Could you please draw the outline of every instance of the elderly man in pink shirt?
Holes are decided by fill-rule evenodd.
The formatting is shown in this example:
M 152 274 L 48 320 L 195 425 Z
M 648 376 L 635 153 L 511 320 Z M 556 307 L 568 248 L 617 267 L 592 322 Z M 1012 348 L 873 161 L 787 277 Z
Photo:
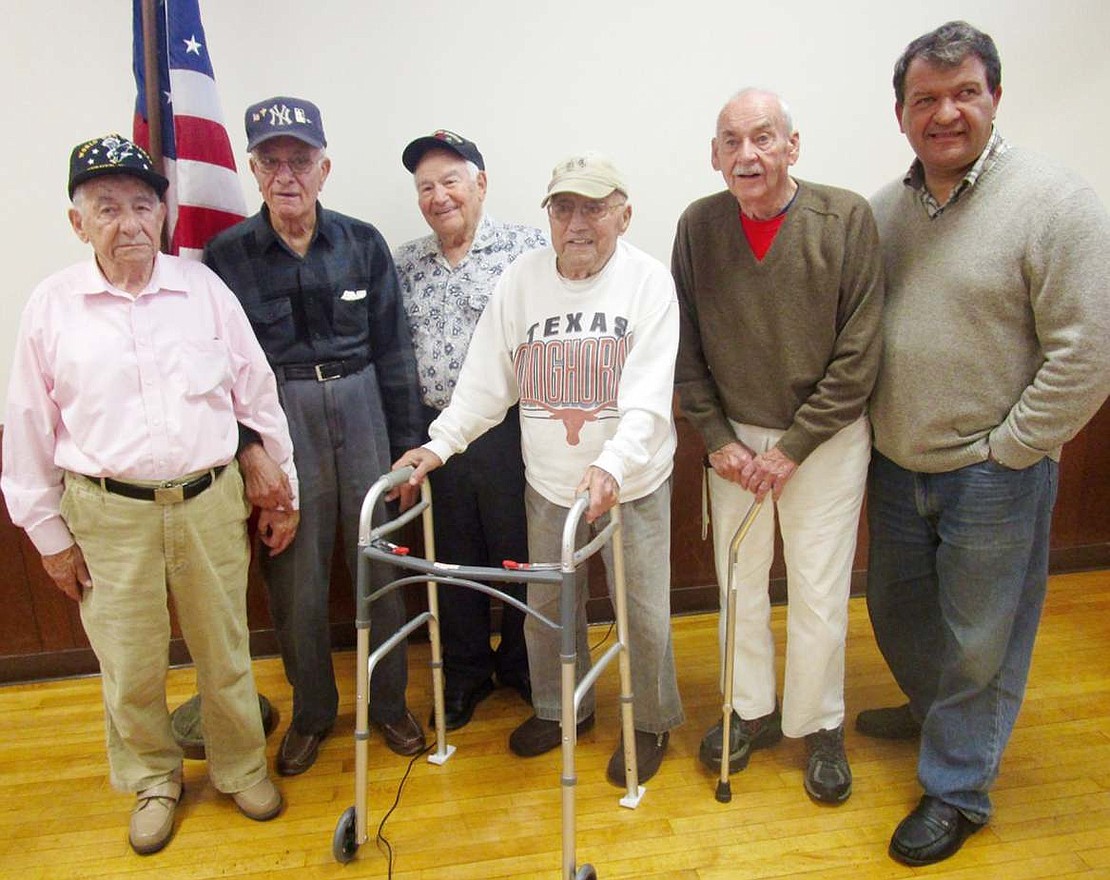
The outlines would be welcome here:
M 94 258 L 51 275 L 36 288 L 24 310 L 17 338 L 5 419 L 2 488 L 13 522 L 26 530 L 58 588 L 79 604 L 82 622 L 101 667 L 111 784 L 138 795 L 128 831 L 131 845 L 140 855 L 156 852 L 169 842 L 182 790 L 182 753 L 171 732 L 165 694 L 170 628 L 167 598 L 172 595 L 182 632 L 197 668 L 210 779 L 247 817 L 262 821 L 278 815 L 284 802 L 267 774 L 265 742 L 250 662 L 245 602 L 249 550 L 245 525 L 250 509 L 235 458 L 239 422 L 256 431 L 290 483 L 294 502 L 289 509 L 262 510 L 259 529 L 271 552 L 284 550 L 297 528 L 297 482 L 286 418 L 279 404 L 274 377 L 235 296 L 206 266 L 159 253 L 167 184 L 141 148 L 116 134 L 78 144 L 70 160 L 70 222 L 79 239 L 92 245 Z

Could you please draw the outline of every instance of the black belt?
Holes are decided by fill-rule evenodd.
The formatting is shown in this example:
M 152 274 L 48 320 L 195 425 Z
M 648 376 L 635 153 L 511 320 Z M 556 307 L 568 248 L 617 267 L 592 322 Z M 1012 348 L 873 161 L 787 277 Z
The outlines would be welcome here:
M 317 364 L 301 364 L 279 365 L 274 367 L 274 371 L 278 378 L 284 380 L 313 380 L 320 382 L 341 378 L 361 371 L 370 363 L 370 359 L 367 355 L 342 360 L 326 362 Z
M 205 491 L 225 469 L 227 465 L 221 465 L 207 471 L 199 476 L 184 482 L 167 481 L 159 486 L 143 486 L 120 481 L 107 477 L 100 478 L 88 476 L 88 479 L 102 486 L 107 492 L 139 500 L 154 501 L 160 504 L 174 504 L 193 498 Z

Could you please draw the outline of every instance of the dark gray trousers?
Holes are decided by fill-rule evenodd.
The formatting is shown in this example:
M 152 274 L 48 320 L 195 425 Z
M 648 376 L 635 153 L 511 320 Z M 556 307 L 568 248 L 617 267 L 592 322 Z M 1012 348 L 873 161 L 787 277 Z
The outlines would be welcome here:
M 359 514 L 368 487 L 390 467 L 390 450 L 378 384 L 373 365 L 358 373 L 329 381 L 300 380 L 280 382 L 281 401 L 288 418 L 300 486 L 300 525 L 292 545 L 276 557 L 263 556 L 263 570 L 268 590 L 271 616 L 279 639 L 285 672 L 293 690 L 293 725 L 301 734 L 320 733 L 330 728 L 337 714 L 338 698 L 331 655 L 329 608 L 330 572 L 338 520 L 352 582 L 356 582 Z M 375 721 L 392 722 L 404 715 L 408 665 L 403 646 L 397 647 L 378 666 L 371 681 L 370 716 Z M 374 603 L 371 615 L 371 651 L 403 625 L 406 613 L 399 590 Z M 375 566 L 373 584 L 380 585 L 393 576 L 387 566 Z M 375 522 L 384 516 L 384 510 L 375 511 Z

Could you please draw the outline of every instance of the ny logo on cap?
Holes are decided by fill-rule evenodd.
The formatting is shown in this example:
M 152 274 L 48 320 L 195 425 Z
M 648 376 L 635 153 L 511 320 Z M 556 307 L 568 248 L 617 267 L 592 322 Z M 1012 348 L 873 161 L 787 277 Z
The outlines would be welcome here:
M 280 105 L 275 104 L 267 108 L 262 108 L 253 115 L 253 121 L 261 121 L 264 116 L 268 117 L 268 121 L 271 126 L 287 127 L 295 124 L 312 125 L 311 120 L 309 120 L 303 108 L 299 107 L 291 108 L 284 103 Z
M 464 143 L 464 139 L 460 136 L 448 130 L 439 129 L 432 136 L 438 139 L 457 145 Z

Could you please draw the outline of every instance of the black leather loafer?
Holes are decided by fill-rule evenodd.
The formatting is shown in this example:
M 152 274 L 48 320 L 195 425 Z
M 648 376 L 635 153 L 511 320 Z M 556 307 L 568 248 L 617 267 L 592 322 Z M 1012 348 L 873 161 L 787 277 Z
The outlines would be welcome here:
M 476 686 L 469 689 L 455 691 L 445 688 L 444 699 L 444 715 L 445 729 L 449 731 L 461 728 L 469 722 L 477 705 L 494 692 L 494 684 L 492 679 L 487 678 Z M 434 709 L 429 718 L 429 728 L 434 728 L 435 721 Z
M 914 810 L 899 824 L 892 837 L 889 848 L 889 855 L 895 860 L 911 866 L 922 866 L 936 863 L 948 858 L 957 852 L 968 837 L 983 827 L 983 823 L 978 823 L 969 819 L 955 807 L 933 796 L 924 795 Z

